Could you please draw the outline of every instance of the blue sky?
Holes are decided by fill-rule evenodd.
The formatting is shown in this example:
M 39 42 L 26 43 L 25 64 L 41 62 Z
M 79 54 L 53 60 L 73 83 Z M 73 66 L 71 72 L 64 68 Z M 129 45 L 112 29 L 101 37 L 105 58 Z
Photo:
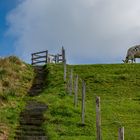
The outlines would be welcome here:
M 6 31 L 8 27 L 6 19 L 6 17 L 8 13 L 9 12 L 17 6 L 18 2 L 17 0 L 0 0 L 0 56 L 5 56 L 14 54 L 14 49 L 13 45 L 14 41 L 11 37 L 6 36 Z
M 66 50 L 67 58 L 68 63 L 74 64 L 103 63 L 122 63 L 122 59 L 124 59 L 128 48 L 135 45 L 140 44 L 140 0 L 58 0 L 60 1 L 54 0 L 0 0 L 0 56 L 17 55 L 26 62 L 30 63 L 30 56 L 32 52 L 40 51 L 49 50 L 50 53 L 56 53 L 60 52 L 62 44 Z

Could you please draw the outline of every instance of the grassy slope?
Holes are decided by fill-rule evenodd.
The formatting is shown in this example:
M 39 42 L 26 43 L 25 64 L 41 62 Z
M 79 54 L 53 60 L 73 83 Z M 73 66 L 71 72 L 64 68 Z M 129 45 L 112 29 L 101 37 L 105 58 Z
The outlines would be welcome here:
M 10 56 L 10 57 L 2 59 L 0 59 L 0 139 L 6 139 L 8 136 L 8 140 L 12 139 L 16 127 L 19 121 L 18 118 L 19 118 L 19 114 L 25 103 L 24 98 L 27 93 L 27 92 L 31 85 L 33 77 L 34 77 L 33 69 L 28 65 L 19 60 L 18 58 L 14 56 Z
M 68 96 L 68 93 L 65 92 L 65 87 L 63 81 L 63 68 L 61 64 L 57 65 L 48 65 L 49 74 L 47 78 L 48 84 L 42 95 L 35 98 L 48 104 L 49 108 L 48 112 L 45 113 L 46 121 L 44 127 L 49 136 L 51 140 L 58 140 L 56 139 L 65 140 L 90 140 L 95 139 L 96 130 L 95 127 L 95 97 L 100 95 L 101 99 L 102 125 L 102 135 L 104 140 L 118 140 L 118 128 L 124 125 L 125 129 L 125 139 L 130 140 L 139 140 L 140 138 L 140 91 L 140 64 L 128 64 L 93 65 L 85 65 L 69 66 L 69 71 L 71 66 L 72 68 L 73 66 L 75 74 L 79 74 L 80 77 L 86 81 L 87 88 L 86 97 L 86 117 L 85 119 L 86 123 L 85 127 L 80 126 L 81 119 L 80 115 L 81 109 L 81 92 L 79 89 L 79 106 L 76 108 L 74 108 L 73 103 L 73 96 Z

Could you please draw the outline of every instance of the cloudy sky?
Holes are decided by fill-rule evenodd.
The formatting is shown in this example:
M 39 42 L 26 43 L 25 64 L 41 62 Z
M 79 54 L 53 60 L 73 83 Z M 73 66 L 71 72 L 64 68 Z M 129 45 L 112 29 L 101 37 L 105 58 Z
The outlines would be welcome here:
M 4 18 L 0 22 L 0 38 L 1 36 L 0 43 L 0 54 L 3 55 L 13 54 L 18 56 L 27 62 L 30 62 L 30 54 L 33 52 L 47 50 L 51 53 L 57 53 L 61 51 L 62 44 L 66 50 L 67 58 L 69 63 L 73 64 L 88 63 L 121 63 L 125 56 L 128 48 L 137 44 L 140 44 L 140 0 L 12 0 L 12 5 L 10 0 L 0 0 L 0 19 Z M 1 12 L 4 13 L 2 17 Z

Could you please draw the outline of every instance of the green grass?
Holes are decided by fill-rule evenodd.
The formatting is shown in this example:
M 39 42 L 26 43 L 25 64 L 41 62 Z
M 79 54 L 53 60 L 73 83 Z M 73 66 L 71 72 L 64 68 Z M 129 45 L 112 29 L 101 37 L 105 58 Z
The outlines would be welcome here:
M 102 136 L 103 140 L 118 140 L 118 128 L 124 126 L 125 130 L 125 140 L 140 140 L 140 71 L 140 64 L 107 64 L 85 65 L 73 65 L 75 66 L 68 65 L 68 76 L 70 73 L 70 69 L 73 68 L 74 70 L 74 79 L 77 73 L 80 78 L 79 82 L 78 101 L 78 107 L 74 107 L 73 95 L 69 97 L 69 93 L 66 90 L 66 86 L 63 80 L 63 64 L 49 64 L 46 68 L 46 85 L 43 92 L 38 97 L 32 97 L 39 101 L 45 102 L 48 106 L 48 111 L 44 114 L 45 120 L 43 127 L 47 134 L 50 140 L 91 140 L 96 139 L 96 125 L 95 100 L 96 96 L 100 96 L 101 100 L 101 106 Z M 19 114 L 24 107 L 27 99 L 28 101 L 27 92 L 31 86 L 34 77 L 34 73 L 32 67 L 24 63 L 16 57 L 12 56 L 4 59 L 0 59 L 0 140 L 6 136 L 7 136 L 9 140 L 13 139 L 15 130 L 19 122 Z M 81 126 L 81 90 L 82 80 L 86 81 L 86 95 L 85 126 Z
M 95 117 L 96 119 L 95 110 L 95 100 L 96 96 L 100 96 L 101 100 L 101 108 L 102 130 L 102 136 L 103 140 L 118 140 L 118 128 L 124 126 L 125 130 L 125 140 L 140 140 L 140 71 L 140 64 L 110 64 L 88 65 L 82 65 L 68 66 L 68 75 L 70 72 L 70 68 L 74 68 L 74 78 L 77 73 L 80 78 L 86 82 L 86 107 L 85 126 L 81 126 L 81 79 L 79 82 L 79 90 L 78 107 L 74 109 L 73 100 L 73 96 L 69 96 L 67 92 L 65 92 L 65 84 L 63 81 L 63 68 L 62 64 L 49 64 L 46 68 L 49 73 L 46 79 L 46 87 L 43 93 L 37 97 L 34 97 L 38 100 L 47 103 L 49 108 L 45 115 L 46 120 L 44 124 L 44 128 L 47 134 L 51 140 L 87 140 L 96 139 L 96 127 Z
M 0 139 L 6 139 L 10 140 L 13 139 L 15 130 L 19 122 L 19 115 L 22 109 L 24 108 L 25 104 L 25 96 L 30 87 L 31 87 L 33 78 L 34 78 L 34 74 L 33 70 L 31 66 L 26 64 L 14 56 L 11 56 L 6 58 L 0 59 Z

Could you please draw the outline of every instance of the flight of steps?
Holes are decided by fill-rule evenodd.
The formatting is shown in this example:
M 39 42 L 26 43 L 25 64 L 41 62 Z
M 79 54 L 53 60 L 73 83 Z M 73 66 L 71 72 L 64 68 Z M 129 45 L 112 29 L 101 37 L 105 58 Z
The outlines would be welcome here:
M 44 121 L 43 113 L 47 110 L 47 105 L 43 103 L 35 101 L 36 100 L 28 100 L 24 110 L 21 112 L 20 117 L 20 124 L 17 129 L 16 132 L 15 140 L 47 140 L 47 137 L 45 133 L 42 128 L 42 125 Z M 36 66 L 35 68 L 36 76 L 34 80 L 33 84 L 29 92 L 29 96 L 35 96 L 39 95 L 42 90 L 43 90 L 45 75 L 45 71 L 43 67 L 41 66 Z
M 44 68 L 42 67 L 44 66 L 35 66 L 34 69 L 36 74 L 35 78 L 33 82 L 33 84 L 29 92 L 29 96 L 36 96 L 40 94 L 40 93 L 43 89 L 45 81 L 46 72 Z

